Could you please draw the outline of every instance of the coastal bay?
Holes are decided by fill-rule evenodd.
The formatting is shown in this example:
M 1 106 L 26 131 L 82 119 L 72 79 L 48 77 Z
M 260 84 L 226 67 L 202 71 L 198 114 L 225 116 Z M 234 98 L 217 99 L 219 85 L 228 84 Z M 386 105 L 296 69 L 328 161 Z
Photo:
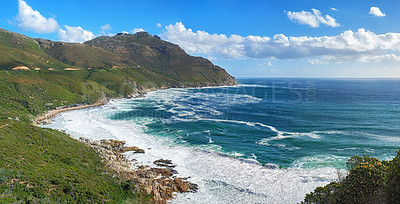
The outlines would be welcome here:
M 379 89 L 399 82 L 395 80 L 389 81 L 350 80 L 270 79 L 243 79 L 240 86 L 228 87 L 173 89 L 150 92 L 144 98 L 111 100 L 106 106 L 63 113 L 47 127 L 63 129 L 76 137 L 85 136 L 96 140 L 103 139 L 113 139 L 126 140 L 129 145 L 137 145 L 146 151 L 144 155 L 127 154 L 127 158 L 134 159 L 136 164 L 152 166 L 154 160 L 167 159 L 174 163 L 179 176 L 190 177 L 189 181 L 198 184 L 199 190 L 195 193 L 177 195 L 173 202 L 180 203 L 191 201 L 202 202 L 207 198 L 206 202 L 218 201 L 223 202 L 241 202 L 252 201 L 256 202 L 293 203 L 302 201 L 305 194 L 310 192 L 316 187 L 338 180 L 338 175 L 345 173 L 346 163 L 349 158 L 366 151 L 379 158 L 388 160 L 394 157 L 397 150 L 396 135 L 387 138 L 384 132 L 377 132 L 384 123 L 376 123 L 376 129 L 352 129 L 352 132 L 340 129 L 335 124 L 313 123 L 309 122 L 315 119 L 311 109 L 304 111 L 303 107 L 313 107 L 317 110 L 329 107 L 325 112 L 318 112 L 318 116 L 332 118 L 332 109 L 339 110 L 331 106 L 332 100 L 350 100 L 354 102 L 354 97 L 358 98 L 358 94 L 369 94 L 378 103 L 386 100 L 389 105 L 381 108 L 390 108 L 396 112 L 396 105 L 383 96 L 393 97 L 396 91 L 384 93 L 372 90 L 368 93 L 360 92 L 365 83 L 374 83 Z M 247 108 L 260 111 L 261 107 L 269 115 L 250 119 L 260 112 L 254 111 L 245 119 Z M 361 113 L 365 114 L 387 114 L 387 111 L 372 110 L 368 113 L 361 109 L 353 109 L 354 115 Z M 352 90 L 351 94 L 330 87 L 339 82 L 346 85 L 346 91 Z M 349 138 L 363 140 L 360 146 L 347 147 Z M 367 116 L 348 125 L 354 127 L 354 123 L 364 124 L 373 119 Z M 298 113 L 289 107 L 290 103 L 297 103 Z M 305 97 L 302 101 L 298 101 L 298 93 L 311 98 Z M 317 93 L 315 103 L 312 99 L 311 91 Z M 274 91 L 278 94 L 273 102 L 271 95 Z M 296 81 L 296 86 L 288 86 L 292 81 Z M 353 118 L 342 118 L 342 120 L 353 120 Z M 371 142 L 365 141 L 364 137 L 368 137 Z M 335 116 L 342 117 L 340 111 Z M 359 139 L 350 135 L 360 135 Z M 286 112 L 283 119 L 282 111 Z M 356 102 L 363 104 L 363 100 Z

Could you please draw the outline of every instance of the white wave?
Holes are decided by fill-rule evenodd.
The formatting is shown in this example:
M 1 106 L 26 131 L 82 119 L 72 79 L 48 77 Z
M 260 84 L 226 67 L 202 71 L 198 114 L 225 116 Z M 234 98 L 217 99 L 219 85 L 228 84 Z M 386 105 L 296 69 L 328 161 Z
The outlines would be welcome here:
M 235 157 L 240 157 L 244 156 L 244 154 L 236 152 L 235 150 L 234 152 L 229 155 L 231 155 Z
M 328 150 L 339 151 L 343 151 L 356 150 L 360 148 L 353 147 L 351 148 L 331 148 Z
M 247 160 L 224 156 L 213 151 L 204 151 L 204 148 L 195 148 L 176 144 L 173 139 L 150 135 L 143 133 L 143 126 L 137 124 L 132 121 L 111 120 L 106 117 L 114 112 L 109 105 L 86 110 L 80 110 L 63 113 L 51 124 L 46 127 L 64 129 L 75 137 L 83 136 L 94 139 L 112 138 L 127 141 L 127 145 L 134 145 L 145 149 L 146 154 L 138 154 L 126 153 L 129 159 L 135 158 L 139 164 L 151 166 L 153 161 L 161 158 L 166 159 L 172 159 L 181 177 L 191 177 L 190 181 L 199 184 L 199 191 L 195 193 L 178 194 L 172 203 L 296 203 L 302 201 L 304 196 L 318 186 L 322 186 L 336 179 L 336 170 L 332 168 L 303 169 L 299 168 L 280 169 L 273 165 L 262 166 L 248 159 Z M 218 148 L 218 145 L 208 144 L 206 148 Z M 255 125 L 254 123 L 239 122 L 244 124 Z
M 316 168 L 326 166 L 329 164 L 329 166 L 332 166 L 341 167 L 341 164 L 347 161 L 348 161 L 349 157 L 340 156 L 329 154 L 320 154 L 322 155 L 307 156 L 297 160 L 293 162 L 292 166 L 300 168 Z
M 394 146 L 399 146 L 396 144 L 400 144 L 400 137 L 387 136 L 383 135 L 374 134 L 368 133 L 363 133 L 361 134 L 366 135 L 377 139 L 383 141 L 395 143 L 395 144 L 392 145 Z
M 297 90 L 306 90 L 306 91 L 310 90 L 314 90 L 317 88 L 313 86 L 307 87 L 301 88 L 303 87 L 298 87 L 282 86 L 265 85 L 251 84 L 240 84 L 239 87 L 247 87 L 264 88 L 280 89 Z M 289 83 L 288 85 L 290 85 Z
M 269 129 L 277 134 L 278 135 L 273 137 L 267 138 L 263 138 L 257 143 L 261 145 L 265 145 L 269 146 L 268 142 L 274 140 L 279 140 L 298 137 L 306 136 L 315 139 L 319 139 L 322 137 L 316 133 L 323 134 L 335 134 L 334 131 L 316 131 L 309 133 L 290 132 L 280 131 L 274 127 L 272 126 L 257 122 L 250 122 L 234 120 L 221 119 L 203 118 L 196 118 L 199 120 L 205 120 L 218 122 L 235 123 L 240 124 L 244 124 L 248 126 L 260 126 L 265 127 Z

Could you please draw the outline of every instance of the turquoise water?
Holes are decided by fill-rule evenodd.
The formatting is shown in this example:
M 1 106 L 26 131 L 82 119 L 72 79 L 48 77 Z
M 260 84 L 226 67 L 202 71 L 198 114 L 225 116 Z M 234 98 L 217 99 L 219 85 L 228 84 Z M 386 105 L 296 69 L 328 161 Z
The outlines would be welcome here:
M 96 140 L 105 139 L 114 139 L 125 140 L 129 146 L 137 146 L 145 150 L 146 154 L 125 153 L 126 157 L 137 165 L 154 166 L 153 161 L 160 159 L 170 159 L 176 165 L 177 177 L 189 177 L 189 181 L 198 184 L 199 190 L 195 193 L 184 193 L 176 195 L 171 203 L 300 203 L 305 195 L 316 188 L 337 180 L 338 169 L 344 169 L 346 161 L 352 156 L 366 154 L 383 159 L 393 158 L 400 145 L 400 80 L 364 80 L 290 79 L 241 79 L 238 87 L 227 87 L 188 89 L 173 89 L 150 92 L 144 98 L 112 100 L 105 106 L 66 112 L 61 114 L 45 127 L 64 130 L 75 138 L 84 137 Z M 339 170 L 341 175 L 345 170 Z
M 204 88 L 196 89 L 174 89 L 152 92 L 144 98 L 124 101 L 124 110 L 113 113 L 109 118 L 113 120 L 132 121 L 143 126 L 143 130 L 147 134 L 171 139 L 178 145 L 198 148 L 238 158 L 249 159 L 254 159 L 263 165 L 269 166 L 311 168 L 320 168 L 325 167 L 344 168 L 346 162 L 351 156 L 368 154 L 382 159 L 389 159 L 394 157 L 400 145 L 400 80 L 350 79 L 239 79 L 240 86 L 234 87 Z

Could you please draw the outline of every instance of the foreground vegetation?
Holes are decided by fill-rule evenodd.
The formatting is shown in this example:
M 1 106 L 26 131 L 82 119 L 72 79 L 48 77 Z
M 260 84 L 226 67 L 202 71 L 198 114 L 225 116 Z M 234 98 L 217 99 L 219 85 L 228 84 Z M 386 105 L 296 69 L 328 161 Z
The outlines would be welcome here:
M 116 178 L 105 168 L 104 164 L 96 153 L 85 145 L 57 131 L 36 127 L 25 123 L 12 120 L 2 120 L 0 128 L 0 147 L 1 151 L 0 156 L 0 202 L 5 203 L 10 203 L 16 201 L 20 201 L 30 203 L 36 202 L 43 203 L 97 203 L 106 202 L 121 203 L 128 200 L 135 201 L 145 201 L 139 199 L 132 191 L 133 184 L 121 181 Z
M 0 203 L 9 203 L 15 201 L 49 203 L 76 203 L 100 203 L 104 202 L 119 203 L 146 202 L 152 195 L 140 195 L 133 192 L 134 184 L 120 180 L 109 170 L 94 151 L 63 133 L 53 130 L 40 128 L 32 125 L 32 120 L 40 113 L 60 106 L 78 103 L 93 103 L 103 98 L 122 97 L 148 89 L 157 88 L 177 82 L 160 75 L 150 74 L 144 69 L 111 69 L 107 70 L 55 71 L 0 71 Z
M 347 163 L 347 167 L 349 171 L 349 175 L 337 182 L 333 182 L 323 187 L 318 187 L 311 193 L 306 195 L 306 197 L 303 203 L 308 204 L 315 203 L 328 204 L 334 203 L 363 204 L 370 203 L 372 204 L 377 203 L 381 204 L 388 203 L 400 203 L 400 151 L 399 149 L 398 155 L 392 160 L 388 161 L 381 161 L 375 158 L 367 156 L 362 157 L 356 156 L 352 157 Z

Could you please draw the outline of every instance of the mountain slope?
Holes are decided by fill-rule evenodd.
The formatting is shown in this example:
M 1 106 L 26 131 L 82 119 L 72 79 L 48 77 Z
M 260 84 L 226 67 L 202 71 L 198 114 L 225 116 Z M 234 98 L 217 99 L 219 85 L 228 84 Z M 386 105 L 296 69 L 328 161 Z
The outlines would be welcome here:
M 129 59 L 128 59 L 103 49 L 87 45 L 75 43 L 71 43 L 55 42 L 48 40 L 40 39 L 36 39 L 41 48 L 49 55 L 53 57 L 61 62 L 69 65 L 74 67 L 87 68 L 97 68 L 126 67 L 133 67 L 137 64 Z
M 99 47 L 130 59 L 152 71 L 165 75 L 179 81 L 186 83 L 197 83 L 197 86 L 208 85 L 217 85 L 219 84 L 232 85 L 236 84 L 236 80 L 228 74 L 225 70 L 218 66 L 216 66 L 209 60 L 199 57 L 194 57 L 189 55 L 177 45 L 164 41 L 145 32 L 139 32 L 135 34 L 119 34 L 112 37 L 102 36 L 86 42 L 83 44 Z
M 20 34 L 11 32 L 0 28 L 0 70 L 8 70 L 15 67 L 20 66 L 28 66 L 32 68 L 38 67 L 42 68 L 57 67 L 66 67 L 69 66 L 57 60 L 50 56 L 39 46 L 38 42 L 33 39 Z
M 112 37 L 102 36 L 86 42 L 84 44 L 56 42 L 43 39 L 33 39 L 23 35 L 5 30 L 0 28 L 0 70 L 9 70 L 18 66 L 25 66 L 31 69 L 38 68 L 43 69 L 47 69 L 51 68 L 55 69 L 76 68 L 82 69 L 93 68 L 109 69 L 114 68 L 129 68 L 144 69 L 164 76 L 180 83 L 174 87 L 210 86 L 223 85 L 233 85 L 237 84 L 236 80 L 231 76 L 222 68 L 213 64 L 211 61 L 200 57 L 194 57 L 189 55 L 177 45 L 164 41 L 145 32 L 141 32 L 134 34 L 119 34 Z

